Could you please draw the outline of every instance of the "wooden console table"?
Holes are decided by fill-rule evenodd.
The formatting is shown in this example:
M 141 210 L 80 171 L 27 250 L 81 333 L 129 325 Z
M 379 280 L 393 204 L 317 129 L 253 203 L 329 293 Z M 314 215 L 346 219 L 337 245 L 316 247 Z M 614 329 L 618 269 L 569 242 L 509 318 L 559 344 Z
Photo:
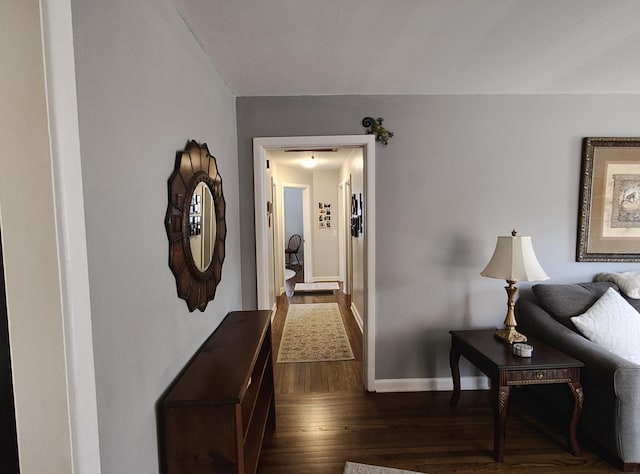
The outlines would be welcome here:
M 219 326 L 200 348 L 160 401 L 159 406 L 160 439 L 163 472 L 167 474 L 234 473 L 255 473 L 266 427 L 275 425 L 275 408 L 271 338 L 270 311 L 236 311 L 228 314 Z
M 583 363 L 539 341 L 529 342 L 534 348 L 532 357 L 528 358 L 519 357 L 512 354 L 512 345 L 494 338 L 495 329 L 482 330 L 450 331 L 452 341 L 450 355 L 450 364 L 454 388 L 450 403 L 454 408 L 460 399 L 460 382 L 459 359 L 463 356 L 490 378 L 493 395 L 494 431 L 494 457 L 497 462 L 503 462 L 504 456 L 506 421 L 510 391 L 513 386 L 540 384 L 567 384 L 574 398 L 574 407 L 570 418 L 568 438 L 568 443 L 572 454 L 579 457 L 580 451 L 576 434 L 578 422 L 583 402 L 583 393 L 580 381 L 580 370 Z

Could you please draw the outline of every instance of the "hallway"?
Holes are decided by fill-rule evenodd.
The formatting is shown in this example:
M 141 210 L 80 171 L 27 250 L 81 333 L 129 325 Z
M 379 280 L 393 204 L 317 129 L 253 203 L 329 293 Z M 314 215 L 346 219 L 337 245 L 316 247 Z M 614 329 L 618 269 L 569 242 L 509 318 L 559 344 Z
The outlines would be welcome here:
M 348 298 L 341 291 L 313 294 L 294 294 L 295 283 L 304 281 L 302 267 L 294 265 L 290 268 L 296 271 L 296 276 L 286 281 L 286 295 L 282 295 L 279 300 L 278 310 L 272 324 L 273 340 L 273 353 L 278 354 L 282 334 L 287 311 L 290 304 L 338 302 L 345 327 L 355 359 L 346 361 L 291 363 L 274 363 L 275 394 L 292 394 L 365 391 L 362 381 L 362 334 L 349 308 Z

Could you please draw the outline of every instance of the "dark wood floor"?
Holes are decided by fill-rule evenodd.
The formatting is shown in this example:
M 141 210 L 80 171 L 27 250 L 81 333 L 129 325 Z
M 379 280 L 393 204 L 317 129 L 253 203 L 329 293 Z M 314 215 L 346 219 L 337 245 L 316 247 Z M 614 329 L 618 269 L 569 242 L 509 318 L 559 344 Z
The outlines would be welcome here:
M 338 301 L 356 357 L 356 361 L 283 364 L 275 363 L 277 425 L 275 431 L 266 434 L 258 470 L 259 474 L 282 473 L 305 473 L 340 474 L 346 461 L 391 467 L 429 473 L 515 472 L 524 473 L 597 473 L 620 472 L 600 456 L 599 450 L 586 439 L 580 438 L 583 455 L 575 458 L 568 452 L 564 435 L 564 420 L 543 411 L 530 409 L 534 404 L 525 391 L 517 390 L 513 392 L 507 427 L 505 463 L 493 462 L 493 421 L 488 391 L 464 391 L 458 407 L 452 410 L 447 403 L 452 392 L 367 393 L 363 391 L 361 376 L 361 334 L 350 313 L 344 295 L 292 296 L 292 281 L 288 281 L 287 295 L 274 320 L 273 330 L 275 351 L 277 351 L 288 304 L 333 301 Z

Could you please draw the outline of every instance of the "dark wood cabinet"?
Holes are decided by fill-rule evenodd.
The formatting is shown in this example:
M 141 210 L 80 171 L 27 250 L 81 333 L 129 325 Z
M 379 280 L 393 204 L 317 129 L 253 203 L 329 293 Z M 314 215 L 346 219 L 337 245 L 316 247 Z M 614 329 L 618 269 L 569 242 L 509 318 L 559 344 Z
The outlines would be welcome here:
M 201 347 L 160 401 L 159 406 L 161 455 L 164 473 L 169 474 L 228 473 L 255 473 L 266 427 L 275 425 L 275 409 L 270 317 L 270 311 L 236 311 L 228 314 L 220 325 Z

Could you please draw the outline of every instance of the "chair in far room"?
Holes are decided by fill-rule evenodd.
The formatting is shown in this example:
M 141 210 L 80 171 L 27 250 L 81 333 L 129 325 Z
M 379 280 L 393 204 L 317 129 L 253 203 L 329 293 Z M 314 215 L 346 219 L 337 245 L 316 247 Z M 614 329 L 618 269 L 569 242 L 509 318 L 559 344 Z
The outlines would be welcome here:
M 298 265 L 301 265 L 298 256 L 298 252 L 300 248 L 302 241 L 302 237 L 298 234 L 293 234 L 289 239 L 287 247 L 285 250 L 285 252 L 287 259 L 287 267 L 291 266 L 291 256 L 293 255 L 296 260 Z

